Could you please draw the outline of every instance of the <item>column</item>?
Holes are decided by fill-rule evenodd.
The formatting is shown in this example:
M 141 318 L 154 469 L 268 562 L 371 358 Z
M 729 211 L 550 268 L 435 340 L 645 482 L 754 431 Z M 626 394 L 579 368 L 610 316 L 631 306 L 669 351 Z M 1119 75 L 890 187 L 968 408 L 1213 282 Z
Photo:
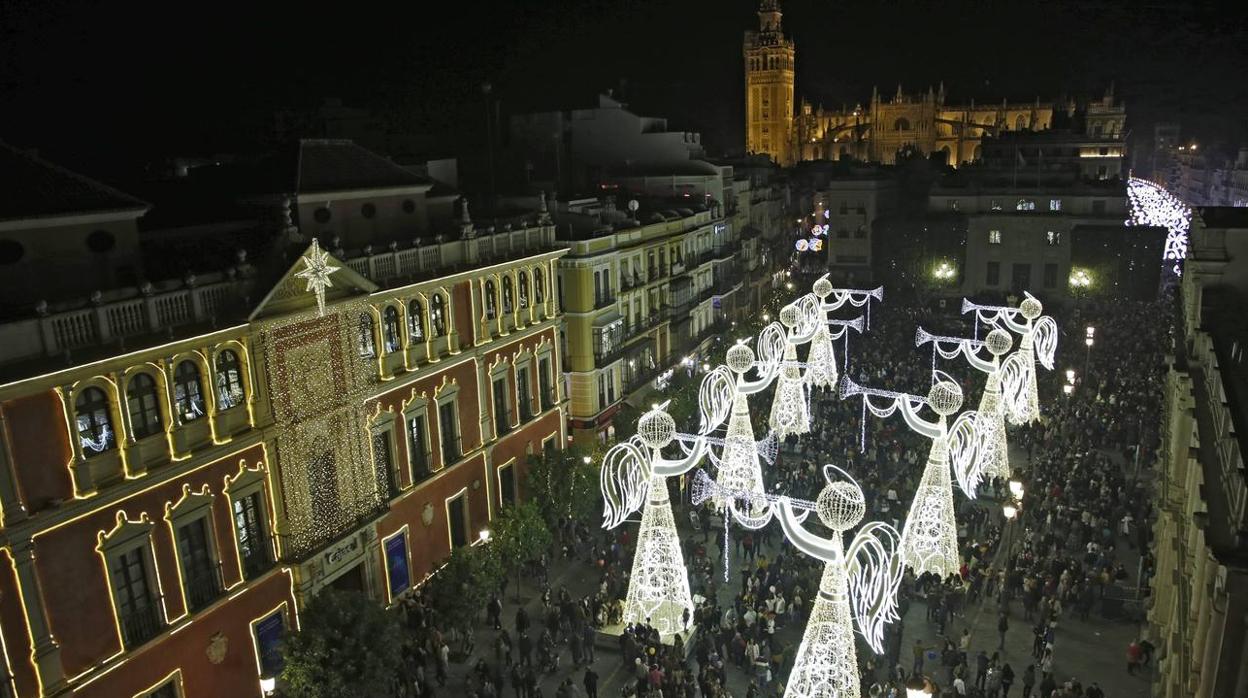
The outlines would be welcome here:
M 68 692 L 61 660 L 59 644 L 52 635 L 46 615 L 40 583 L 34 563 L 35 559 L 33 540 L 26 539 L 14 542 L 12 548 L 22 604 L 34 645 L 34 661 L 37 674 L 45 696 L 60 695 Z
M 7 527 L 25 519 L 27 515 L 27 511 L 18 493 L 16 477 L 14 472 L 15 462 L 11 454 L 9 446 L 12 442 L 12 437 L 8 428 L 6 416 L 2 406 L 0 409 L 0 513 L 2 517 L 1 525 Z M 77 440 L 71 437 L 71 441 Z
M 73 452 L 73 459 L 71 465 L 72 479 L 76 495 L 82 496 L 95 491 L 92 472 L 83 450 L 81 439 L 78 434 L 72 407 L 75 403 L 76 398 L 72 385 L 67 385 L 60 386 L 59 391 L 62 397 L 64 409 L 68 411 L 69 417 L 68 422 L 71 426 L 71 433 L 69 439 Z M 118 425 L 114 425 L 114 438 L 117 448 L 121 447 Z M 110 409 L 110 415 L 114 413 Z

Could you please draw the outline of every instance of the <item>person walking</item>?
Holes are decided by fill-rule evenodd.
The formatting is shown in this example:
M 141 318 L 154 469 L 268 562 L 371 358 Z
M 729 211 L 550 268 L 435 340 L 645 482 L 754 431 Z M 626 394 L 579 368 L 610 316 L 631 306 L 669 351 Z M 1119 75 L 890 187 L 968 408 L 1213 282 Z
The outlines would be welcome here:
M 983 692 L 986 680 L 989 667 L 989 659 L 985 651 L 981 650 L 976 657 L 977 672 L 974 684 L 976 688 Z
M 1034 664 L 1029 664 L 1024 671 L 1022 679 L 1023 685 L 1023 689 L 1022 698 L 1029 698 L 1033 687 L 1035 683 L 1035 668 Z
M 1009 627 L 1008 619 L 1006 613 L 1000 613 L 997 628 L 999 640 L 998 650 L 1004 650 L 1005 637 Z
M 1128 646 L 1126 653 L 1127 663 L 1127 670 L 1129 675 L 1134 675 L 1142 660 L 1143 651 L 1138 642 L 1132 641 Z
M 1009 663 L 1003 665 L 1001 672 L 1001 689 L 1000 698 L 1008 698 L 1010 688 L 1014 681 L 1015 676 L 1012 668 Z
M 583 684 L 586 692 L 587 698 L 598 698 L 597 690 L 599 677 L 597 673 L 593 671 L 592 667 L 587 667 L 583 677 Z

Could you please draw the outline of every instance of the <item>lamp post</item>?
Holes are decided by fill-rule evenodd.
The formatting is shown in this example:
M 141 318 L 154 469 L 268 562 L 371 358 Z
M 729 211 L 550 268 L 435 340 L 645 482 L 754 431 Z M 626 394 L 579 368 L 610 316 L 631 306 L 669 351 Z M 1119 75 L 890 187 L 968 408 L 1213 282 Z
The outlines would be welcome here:
M 264 697 L 274 696 L 276 685 L 276 679 L 271 676 L 262 676 L 260 679 L 260 688 Z
M 1089 375 L 1090 355 L 1090 351 L 1094 343 L 1095 327 L 1091 326 L 1086 327 L 1085 343 L 1086 347 L 1085 358 L 1085 378 Z

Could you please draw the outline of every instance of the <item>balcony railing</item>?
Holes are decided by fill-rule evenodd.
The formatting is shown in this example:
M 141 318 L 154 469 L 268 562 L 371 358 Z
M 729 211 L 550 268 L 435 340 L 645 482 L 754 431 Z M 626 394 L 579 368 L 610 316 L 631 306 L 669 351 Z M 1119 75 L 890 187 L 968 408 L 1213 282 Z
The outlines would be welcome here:
M 508 409 L 500 412 L 496 412 L 494 416 L 495 420 L 496 434 L 501 437 L 511 432 L 513 428 L 511 423 L 510 412 Z
M 221 596 L 223 587 L 220 569 L 216 564 L 211 567 L 189 574 L 184 581 L 186 596 L 189 610 L 193 612 L 203 609 Z
M 163 625 L 157 612 L 153 601 L 149 601 L 145 607 L 135 609 L 119 614 L 119 619 L 127 649 L 134 649 L 152 639 L 161 632 Z
M 447 436 L 443 435 L 442 444 L 443 467 L 448 467 L 455 463 L 462 457 L 461 440 L 461 436 L 457 434 Z
M 557 397 L 554 390 L 549 388 L 543 388 L 541 392 L 541 406 L 543 411 L 551 409 L 557 404 Z
M 411 460 L 411 472 L 413 484 L 417 484 L 431 477 L 435 473 L 432 469 L 432 454 L 430 450 L 425 449 L 423 450 L 418 450 L 410 456 Z
M 269 553 L 267 537 L 264 541 L 254 541 L 250 550 L 240 556 L 242 562 L 245 578 L 252 579 L 262 574 L 272 567 L 273 562 Z
M 618 359 L 624 349 L 620 343 L 614 346 L 606 349 L 599 347 L 595 348 L 594 353 L 595 367 L 602 368 L 610 364 Z M 623 338 L 628 338 L 627 325 L 625 325 L 625 329 L 622 335 Z
M 219 325 L 226 319 L 242 314 L 267 287 L 258 293 L 255 287 L 260 274 L 243 256 L 238 265 L 227 270 L 135 287 L 118 288 L 89 299 L 60 303 L 39 302 L 33 309 L 33 317 L 0 323 L 0 363 L 41 356 L 62 356 L 72 351 L 110 345 L 131 337 L 164 337 L 177 328 L 195 325 Z M 443 241 L 439 236 L 401 250 L 395 243 L 387 251 L 328 249 L 353 270 L 382 285 L 420 280 L 486 263 L 490 258 L 510 259 L 555 249 L 554 226 L 535 225 L 513 230 L 507 225 L 496 233 L 491 226 L 473 239 Z
M 616 302 L 616 296 L 611 294 L 606 294 L 608 295 L 596 296 L 594 308 L 595 310 L 604 308 Z

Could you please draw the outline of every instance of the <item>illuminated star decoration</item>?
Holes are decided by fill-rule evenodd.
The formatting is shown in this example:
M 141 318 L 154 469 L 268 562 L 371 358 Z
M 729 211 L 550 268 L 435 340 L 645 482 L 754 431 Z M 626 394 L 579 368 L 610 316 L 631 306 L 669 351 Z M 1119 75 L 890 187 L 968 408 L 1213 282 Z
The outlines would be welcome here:
M 319 316 L 323 317 L 325 313 L 325 289 L 333 286 L 329 276 L 341 268 L 328 264 L 329 256 L 327 252 L 320 249 L 318 240 L 314 238 L 308 255 L 302 257 L 305 267 L 302 271 L 297 272 L 295 276 L 306 280 L 307 284 L 305 290 L 313 292 L 316 298 Z

